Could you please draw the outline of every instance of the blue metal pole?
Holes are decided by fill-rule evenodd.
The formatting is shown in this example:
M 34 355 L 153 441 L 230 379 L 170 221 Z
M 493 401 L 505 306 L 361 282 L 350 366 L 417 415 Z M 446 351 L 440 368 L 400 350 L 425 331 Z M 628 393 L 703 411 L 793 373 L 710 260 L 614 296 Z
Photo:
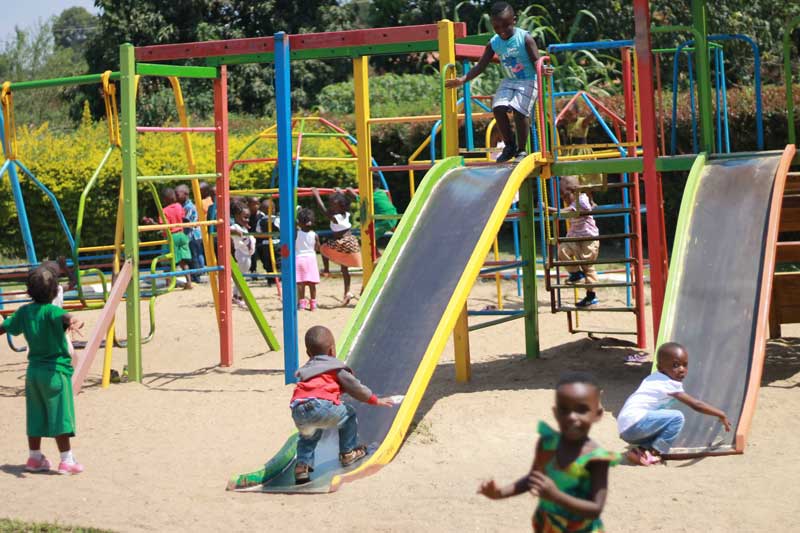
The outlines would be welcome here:
M 295 258 L 295 202 L 292 154 L 290 66 L 289 38 L 285 32 L 279 32 L 274 35 L 275 43 L 274 57 L 276 102 L 279 193 L 281 257 L 283 265 L 282 271 L 284 362 L 285 384 L 296 382 L 294 375 L 299 366 L 299 358 Z
M 720 49 L 721 74 L 722 90 L 724 136 L 725 142 L 725 152 L 729 154 L 731 150 L 730 141 L 729 121 L 728 110 L 727 87 L 726 74 L 724 60 L 724 49 Z
M 3 166 L 8 172 L 9 180 L 14 201 L 18 216 L 20 229 L 26 253 L 26 258 L 28 263 L 34 265 L 38 263 L 29 223 L 26 209 L 16 168 L 13 162 L 6 161 Z M 5 155 L 5 146 L 4 123 L 2 115 L 0 115 L 0 144 L 3 148 L 3 152 Z M 2 179 L 2 172 L 0 172 L 0 179 Z
M 714 78 L 715 100 L 716 105 L 715 110 L 716 132 L 722 133 L 721 85 L 720 72 L 720 48 L 716 47 L 714 49 L 714 64 L 715 74 Z M 717 153 L 722 153 L 722 135 L 716 135 L 716 143 Z
M 16 165 L 31 179 L 38 188 L 48 196 L 52 203 L 57 217 L 70 245 L 72 251 L 75 247 L 75 243 L 68 224 L 64 216 L 59 203 L 56 197 L 24 164 L 19 161 L 15 161 Z
M 474 130 L 472 116 L 472 106 L 471 83 L 469 82 L 464 84 L 464 103 L 465 125 L 466 144 L 468 150 L 474 150 L 475 146 L 474 141 Z M 463 71 L 465 75 L 470 70 L 470 63 L 467 61 L 463 61 Z

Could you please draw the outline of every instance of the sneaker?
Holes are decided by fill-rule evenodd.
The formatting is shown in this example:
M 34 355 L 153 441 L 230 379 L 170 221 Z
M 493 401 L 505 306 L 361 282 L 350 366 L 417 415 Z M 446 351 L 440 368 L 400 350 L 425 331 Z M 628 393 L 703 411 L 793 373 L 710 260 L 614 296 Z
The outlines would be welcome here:
M 51 467 L 50 463 L 44 455 L 43 455 L 38 459 L 29 456 L 25 466 L 25 470 L 29 472 L 40 472 L 49 471 Z
M 75 462 L 70 463 L 64 462 L 60 462 L 58 469 L 58 474 L 63 475 L 74 475 L 82 473 L 84 471 L 84 467 L 79 463 Z
M 595 295 L 588 295 L 580 301 L 576 303 L 576 307 L 583 308 L 599 304 L 599 300 L 597 299 Z
M 304 298 L 298 301 L 298 309 L 303 310 L 308 310 L 309 308 L 309 300 L 308 300 Z
M 496 162 L 501 163 L 506 162 L 514 158 L 517 153 L 517 149 L 516 145 L 508 145 L 504 147 L 502 153 L 497 157 Z
M 515 162 L 519 162 L 521 161 L 529 155 L 525 150 L 518 152 L 514 158 Z
M 317 303 L 318 302 L 314 299 L 311 299 L 309 302 L 309 310 L 312 311 L 316 310 L 318 308 Z
M 295 484 L 299 485 L 304 484 L 310 482 L 310 473 L 313 472 L 313 468 L 307 464 L 301 463 L 297 463 L 294 468 Z
M 565 283 L 570 284 L 574 284 L 579 282 L 584 279 L 586 278 L 585 274 L 581 271 L 577 271 L 572 273 L 571 272 Z

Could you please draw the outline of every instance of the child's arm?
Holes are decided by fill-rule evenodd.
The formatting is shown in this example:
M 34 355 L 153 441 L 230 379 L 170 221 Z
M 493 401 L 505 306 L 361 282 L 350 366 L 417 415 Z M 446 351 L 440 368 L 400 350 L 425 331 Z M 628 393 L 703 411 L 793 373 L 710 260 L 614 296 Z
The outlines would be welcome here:
M 532 64 L 535 66 L 540 57 L 539 51 L 535 41 L 529 33 L 525 37 L 525 46 L 527 54 Z
M 319 237 L 315 232 L 315 252 L 319 253 L 320 251 L 320 242 Z
M 329 220 L 335 221 L 334 217 L 330 213 L 327 208 L 320 195 L 318 188 L 312 187 L 311 191 L 315 199 L 317 204 Z
M 385 407 L 391 407 L 395 404 L 388 398 L 379 398 L 367 387 L 363 384 L 349 371 L 343 369 L 338 372 L 337 377 L 342 390 L 357 400 L 367 404 Z
M 568 495 L 557 488 L 552 480 L 539 470 L 532 472 L 528 480 L 530 484 L 530 490 L 534 495 L 552 502 L 582 517 L 591 519 L 599 517 L 603 509 L 607 494 L 608 475 L 609 463 L 605 461 L 591 461 L 586 467 L 591 477 L 591 498 L 587 500 Z
M 67 332 L 74 333 L 78 333 L 84 327 L 84 323 L 79 319 L 71 314 L 67 313 L 61 316 L 62 322 Z
M 460 87 L 478 76 L 482 73 L 492 60 L 495 54 L 490 44 L 487 44 L 483 53 L 476 65 L 471 68 L 465 76 L 459 77 L 454 79 L 446 80 L 445 85 L 446 87 L 451 89 Z
M 539 457 L 541 456 L 542 444 L 541 439 L 537 444 L 534 460 L 531 468 L 530 473 L 505 486 L 499 487 L 494 479 L 483 482 L 479 487 L 477 492 L 491 499 L 502 499 L 522 494 L 530 490 L 530 484 L 529 480 L 532 473 L 542 468 L 538 464 Z
M 731 425 L 725 413 L 719 409 L 693 397 L 685 392 L 679 392 L 671 395 L 671 396 L 685 404 L 697 412 L 718 418 L 725 428 L 726 432 L 731 430 Z

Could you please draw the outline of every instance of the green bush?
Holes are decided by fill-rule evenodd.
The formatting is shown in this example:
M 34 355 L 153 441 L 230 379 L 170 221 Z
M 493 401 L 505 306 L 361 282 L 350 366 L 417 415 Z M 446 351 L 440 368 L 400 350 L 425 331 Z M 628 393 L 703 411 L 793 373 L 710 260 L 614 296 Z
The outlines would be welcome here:
M 369 80 L 371 116 L 382 117 L 416 115 L 439 111 L 441 95 L 439 75 L 409 74 L 385 74 L 378 76 L 371 76 Z M 321 112 L 336 115 L 346 115 L 354 113 L 354 86 L 352 81 L 330 84 L 323 88 L 318 97 L 318 105 Z

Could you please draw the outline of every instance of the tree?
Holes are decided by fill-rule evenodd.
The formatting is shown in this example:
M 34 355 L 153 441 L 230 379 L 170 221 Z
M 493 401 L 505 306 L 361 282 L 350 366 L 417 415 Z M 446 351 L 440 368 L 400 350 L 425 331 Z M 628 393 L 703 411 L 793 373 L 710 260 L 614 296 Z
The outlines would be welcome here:
M 99 27 L 97 17 L 88 12 L 84 7 L 71 7 L 61 12 L 53 21 L 52 26 L 52 30 L 55 46 L 59 48 L 68 48 L 80 53 L 84 53 L 86 44 L 90 37 Z

